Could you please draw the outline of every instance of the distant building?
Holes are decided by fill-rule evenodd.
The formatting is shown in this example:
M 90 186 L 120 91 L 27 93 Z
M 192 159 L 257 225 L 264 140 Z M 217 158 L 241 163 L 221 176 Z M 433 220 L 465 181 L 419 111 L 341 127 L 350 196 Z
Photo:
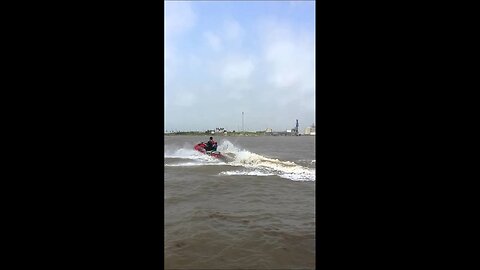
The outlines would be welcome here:
M 311 129 L 312 128 L 309 127 L 305 128 L 304 134 L 306 135 L 310 135 L 311 131 Z
M 268 128 L 264 131 L 267 133 L 272 133 L 272 128 Z
M 312 126 L 306 128 L 304 134 L 307 135 L 315 136 L 316 132 L 315 130 L 315 126 L 313 123 Z

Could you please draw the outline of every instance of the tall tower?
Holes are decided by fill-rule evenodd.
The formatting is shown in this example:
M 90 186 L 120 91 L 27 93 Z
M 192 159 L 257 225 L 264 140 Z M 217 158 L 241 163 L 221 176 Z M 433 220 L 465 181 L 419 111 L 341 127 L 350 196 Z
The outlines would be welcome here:
M 299 129 L 298 118 L 297 120 L 296 118 L 296 122 L 295 135 L 297 135 L 298 137 Z

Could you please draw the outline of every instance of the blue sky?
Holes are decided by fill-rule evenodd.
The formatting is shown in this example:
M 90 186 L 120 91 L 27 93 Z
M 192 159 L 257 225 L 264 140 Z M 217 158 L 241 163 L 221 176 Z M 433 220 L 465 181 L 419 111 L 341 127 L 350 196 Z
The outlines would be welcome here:
M 294 127 L 296 118 L 299 120 L 301 130 L 315 122 L 315 19 L 314 2 L 310 1 L 165 1 L 165 130 L 204 130 L 222 127 L 228 130 L 240 130 L 242 125 L 242 112 L 245 112 L 245 129 L 255 131 L 269 128 L 280 131 Z

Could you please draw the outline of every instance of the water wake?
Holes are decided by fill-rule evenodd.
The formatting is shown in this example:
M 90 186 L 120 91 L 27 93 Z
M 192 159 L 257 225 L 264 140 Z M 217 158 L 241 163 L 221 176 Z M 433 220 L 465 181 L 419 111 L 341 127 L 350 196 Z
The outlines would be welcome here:
M 217 148 L 221 153 L 231 157 L 231 161 L 227 163 L 200 153 L 192 149 L 187 146 L 183 148 L 165 152 L 165 158 L 174 158 L 195 160 L 191 162 L 172 164 L 165 164 L 165 166 L 190 166 L 213 165 L 226 165 L 245 168 L 245 170 L 232 170 L 221 172 L 220 175 L 244 175 L 265 176 L 276 175 L 283 178 L 295 181 L 315 181 L 315 169 L 305 167 L 290 161 L 282 161 L 277 159 L 264 157 L 264 156 L 237 147 L 227 140 L 224 140 Z

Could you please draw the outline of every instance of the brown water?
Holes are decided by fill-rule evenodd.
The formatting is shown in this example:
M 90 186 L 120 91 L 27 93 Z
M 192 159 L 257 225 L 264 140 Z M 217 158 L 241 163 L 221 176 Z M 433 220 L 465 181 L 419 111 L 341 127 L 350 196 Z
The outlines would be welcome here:
M 164 263 L 165 269 L 313 269 L 315 265 L 315 160 L 314 137 L 215 137 L 219 144 L 218 150 L 236 157 L 233 161 L 226 163 L 201 154 L 193 150 L 193 145 L 201 141 L 207 141 L 209 137 L 189 136 L 165 136 L 165 224 Z

